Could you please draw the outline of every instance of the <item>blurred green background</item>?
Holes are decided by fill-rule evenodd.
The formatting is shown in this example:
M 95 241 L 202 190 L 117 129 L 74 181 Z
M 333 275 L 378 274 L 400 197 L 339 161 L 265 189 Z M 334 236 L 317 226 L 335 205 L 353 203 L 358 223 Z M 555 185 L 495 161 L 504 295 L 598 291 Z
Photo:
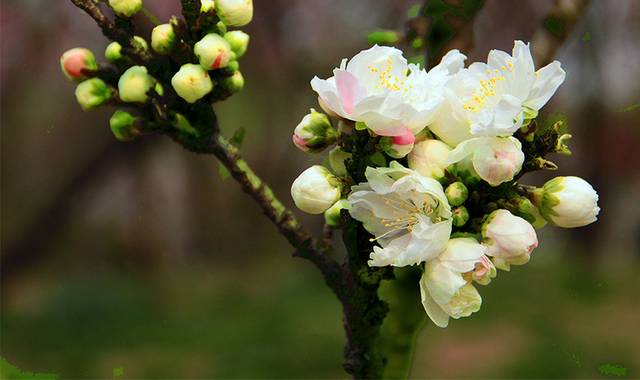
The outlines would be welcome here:
M 340 361 L 344 342 L 340 307 L 311 264 L 291 257 L 292 249 L 233 181 L 220 179 L 214 158 L 190 154 L 163 137 L 148 137 L 126 144 L 115 142 L 107 125 L 112 108 L 83 113 L 75 101 L 72 84 L 60 73 L 58 59 L 63 50 L 77 46 L 91 47 L 100 57 L 107 41 L 88 17 L 64 0 L 3 0 L 0 5 L 1 59 L 1 194 L 2 270 L 0 355 L 13 365 L 32 372 L 55 373 L 67 378 L 344 378 Z M 560 172 L 526 176 L 524 182 L 537 186 L 554 175 L 579 175 L 590 181 L 600 194 L 600 222 L 574 231 L 548 227 L 539 232 L 540 245 L 529 264 L 499 275 L 490 286 L 480 288 L 484 301 L 480 312 L 443 330 L 427 323 L 418 341 L 412 378 L 601 378 L 616 377 L 602 368 L 606 364 L 627 368 L 626 378 L 640 378 L 640 302 L 638 280 L 640 273 L 640 159 L 640 109 L 628 106 L 640 103 L 640 2 L 632 0 L 593 1 L 557 56 L 568 73 L 566 82 L 544 112 L 561 112 L 568 117 L 573 134 L 571 158 L 557 157 Z M 253 41 L 241 63 L 247 83 L 244 91 L 216 107 L 223 130 L 229 135 L 240 126 L 247 130 L 243 154 L 290 207 L 289 185 L 300 171 L 324 158 L 302 154 L 290 142 L 290 134 L 301 117 L 316 103 L 308 82 L 315 74 L 326 78 L 341 59 L 367 47 L 366 34 L 375 28 L 401 28 L 413 0 L 255 0 L 255 19 L 247 29 Z M 488 0 L 476 20 L 472 60 L 482 60 L 492 47 L 510 51 L 514 38 L 529 40 L 554 2 L 550 0 L 507 1 Z M 145 5 L 163 20 L 178 12 L 177 0 L 147 0 Z M 320 231 L 320 218 L 299 215 L 312 231 Z M 140 34 L 148 37 L 151 25 L 142 17 Z

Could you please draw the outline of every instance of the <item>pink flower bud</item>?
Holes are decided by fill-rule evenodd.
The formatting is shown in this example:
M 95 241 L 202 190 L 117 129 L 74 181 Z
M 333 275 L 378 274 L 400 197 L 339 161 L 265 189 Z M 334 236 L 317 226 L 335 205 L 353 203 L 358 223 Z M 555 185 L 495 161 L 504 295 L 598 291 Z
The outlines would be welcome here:
M 531 252 L 538 246 L 538 242 L 536 232 L 532 225 L 523 218 L 513 215 L 508 210 L 500 209 L 493 212 L 488 218 L 482 228 L 482 235 L 484 239 L 484 244 L 488 247 L 487 255 L 494 257 L 494 264 L 500 269 L 509 270 L 511 264 L 516 265 L 522 265 L 529 261 Z
M 85 72 L 88 71 L 92 71 L 97 69 L 97 64 L 94 55 L 90 50 L 83 48 L 76 48 L 66 51 L 62 56 L 60 62 L 63 73 L 70 79 L 75 79 L 79 80 L 86 79 Z

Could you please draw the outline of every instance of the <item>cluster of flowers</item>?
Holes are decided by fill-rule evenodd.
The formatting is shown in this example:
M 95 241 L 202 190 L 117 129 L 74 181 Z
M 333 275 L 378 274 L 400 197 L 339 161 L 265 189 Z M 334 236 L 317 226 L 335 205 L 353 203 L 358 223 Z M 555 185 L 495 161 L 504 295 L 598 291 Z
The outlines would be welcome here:
M 327 225 L 340 227 L 340 210 L 345 209 L 371 233 L 375 242 L 368 263 L 373 267 L 422 265 L 423 274 L 419 284 L 425 311 L 436 325 L 446 328 L 450 318 L 466 317 L 480 309 L 481 298 L 474 284 L 487 285 L 500 270 L 527 263 L 538 242 L 535 229 L 549 223 L 562 227 L 579 227 L 594 222 L 599 211 L 597 204 L 598 196 L 590 184 L 578 177 L 557 177 L 540 188 L 518 185 L 518 175 L 526 161 L 523 144 L 535 141 L 536 116 L 565 79 L 565 73 L 557 61 L 536 71 L 528 44 L 516 40 L 512 54 L 496 50 L 490 52 L 486 63 L 474 63 L 464 68 L 465 56 L 456 50 L 448 52 L 439 64 L 428 71 L 408 62 L 396 48 L 375 46 L 356 55 L 350 61 L 344 60 L 329 79 L 312 78 L 311 86 L 319 95 L 318 102 L 326 114 L 311 110 L 294 130 L 293 143 L 304 152 L 318 152 L 337 143 L 328 156 L 331 169 L 316 165 L 304 171 L 293 183 L 291 193 L 297 207 L 310 214 L 324 213 Z M 347 171 L 355 158 L 346 143 L 352 135 L 367 133 L 384 160 L 369 160 L 365 172 L 366 182 L 355 183 Z M 556 137 L 557 152 L 568 152 L 564 142 L 570 135 Z M 337 128 L 333 127 L 331 118 L 337 121 Z
M 199 62 L 181 64 L 169 82 L 176 94 L 188 103 L 194 103 L 211 93 L 214 88 L 219 86 L 229 93 L 240 91 L 244 85 L 244 79 L 239 69 L 238 59 L 246 52 L 250 36 L 241 30 L 228 30 L 228 27 L 239 27 L 248 24 L 253 16 L 253 0 L 201 0 L 201 7 L 200 11 L 203 22 L 202 38 L 193 45 L 193 53 Z M 116 85 L 112 86 L 100 77 L 99 67 L 91 50 L 84 48 L 74 48 L 65 52 L 61 58 L 61 67 L 64 74 L 70 79 L 78 82 L 75 93 L 78 102 L 85 111 L 117 100 L 134 105 L 143 105 L 149 101 L 150 96 L 163 96 L 165 91 L 161 82 L 150 74 L 147 67 L 134 64 L 123 52 L 123 46 L 115 40 L 107 46 L 103 56 L 118 68 L 120 75 Z M 185 46 L 175 30 L 180 27 L 180 21 L 174 17 L 169 23 L 157 25 L 152 29 L 150 41 L 151 48 L 155 54 L 171 59 Z M 114 113 L 110 121 L 112 131 L 119 140 L 127 141 L 141 133 L 135 117 L 128 112 L 119 110 Z M 121 18 L 130 18 L 142 10 L 143 5 L 142 0 L 109 0 L 108 4 L 116 15 Z M 134 36 L 131 43 L 134 50 L 145 52 L 149 52 L 149 45 L 143 37 Z M 172 116 L 175 126 L 181 127 L 187 119 L 177 113 Z M 213 78 L 210 72 L 216 72 Z

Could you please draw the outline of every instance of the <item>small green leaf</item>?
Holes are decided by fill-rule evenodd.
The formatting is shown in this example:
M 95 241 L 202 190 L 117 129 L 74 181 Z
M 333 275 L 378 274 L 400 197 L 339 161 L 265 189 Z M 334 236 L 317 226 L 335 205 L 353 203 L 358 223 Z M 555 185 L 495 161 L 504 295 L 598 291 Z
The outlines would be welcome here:
M 589 33 L 588 31 L 584 33 L 581 39 L 583 42 L 587 42 L 591 41 L 592 37 L 590 31 Z
M 115 378 L 122 377 L 124 374 L 124 368 L 122 367 L 116 367 L 118 368 L 113 368 L 112 372 L 113 374 L 113 378 Z
M 421 4 L 419 3 L 415 3 L 417 4 L 414 4 L 408 9 L 407 14 L 407 18 L 410 19 L 418 17 L 420 12 L 421 6 Z
M 230 173 L 229 171 L 223 164 L 219 163 L 218 164 L 218 173 L 220 177 L 223 181 L 229 178 L 230 177 Z
M 377 152 L 369 156 L 369 162 L 374 165 L 378 167 L 383 167 L 387 165 L 387 161 L 384 155 L 380 152 Z
M 366 130 L 367 128 L 366 124 L 363 122 L 359 121 L 355 123 L 355 129 L 358 130 Z
M 240 127 L 235 131 L 233 135 L 230 139 L 230 143 L 238 148 L 240 148 L 246 134 L 246 130 L 244 128 Z
M 368 36 L 368 44 L 392 45 L 396 43 L 399 39 L 398 32 L 393 30 L 376 30 L 378 31 L 371 32 Z
M 544 27 L 553 35 L 557 37 L 561 37 L 564 35 L 565 31 L 565 27 L 562 21 L 562 20 L 552 17 L 548 17 L 543 23 Z
M 609 364 L 603 364 L 598 367 L 599 372 L 604 375 L 623 377 L 627 376 L 627 368 L 624 367 L 619 365 Z
M 640 109 L 640 103 L 636 103 L 620 109 L 615 112 L 628 112 L 635 111 L 639 109 Z

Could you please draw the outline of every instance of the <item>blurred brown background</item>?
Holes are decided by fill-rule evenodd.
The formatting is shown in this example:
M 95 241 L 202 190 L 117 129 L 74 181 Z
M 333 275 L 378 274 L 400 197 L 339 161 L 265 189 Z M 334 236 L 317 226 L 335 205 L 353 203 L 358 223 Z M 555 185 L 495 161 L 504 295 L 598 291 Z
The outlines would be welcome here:
M 214 158 L 190 154 L 163 137 L 148 137 L 126 144 L 114 140 L 107 123 L 113 108 L 83 113 L 75 101 L 73 85 L 60 72 L 58 61 L 62 51 L 77 46 L 91 47 L 100 59 L 107 41 L 88 17 L 64 0 L 2 0 L 0 7 L 1 49 L 2 246 L 1 357 L 23 370 L 60 374 L 64 378 L 113 378 L 115 369 L 123 368 L 122 378 L 344 378 L 341 368 L 343 337 L 339 305 L 310 264 L 290 257 L 293 250 L 232 180 L 221 180 Z M 627 378 L 640 378 L 640 298 L 637 293 L 640 270 L 640 159 L 640 108 L 628 107 L 640 103 L 640 2 L 635 0 L 593 1 L 556 58 L 568 73 L 566 81 L 544 112 L 566 114 L 571 126 L 573 157 L 556 157 L 560 172 L 524 177 L 528 184 L 540 185 L 554 175 L 580 175 L 593 184 L 600 194 L 601 216 L 597 224 L 571 231 L 547 227 L 539 233 L 541 244 L 529 264 L 501 274 L 490 286 L 481 289 L 485 305 L 474 317 L 454 322 L 444 331 L 428 323 L 419 340 L 412 377 L 497 378 L 582 378 L 607 377 L 601 366 L 609 364 L 627 368 Z M 244 91 L 216 107 L 223 130 L 230 135 L 239 126 L 248 130 L 242 152 L 289 206 L 289 184 L 302 169 L 324 158 L 302 154 L 290 142 L 291 129 L 316 101 L 308 83 L 315 74 L 326 78 L 341 59 L 367 47 L 366 34 L 376 28 L 401 28 L 413 0 L 255 0 L 255 19 L 246 30 L 252 35 L 250 50 L 241 62 L 247 83 Z M 554 2 L 550 0 L 509 1 L 488 0 L 476 20 L 473 60 L 482 60 L 492 47 L 510 51 L 514 39 L 529 40 Z M 145 0 L 147 7 L 164 21 L 178 12 L 177 0 Z M 319 231 L 321 218 L 299 215 L 313 231 Z M 148 38 L 150 26 L 144 17 L 136 16 L 144 29 L 139 32 Z

